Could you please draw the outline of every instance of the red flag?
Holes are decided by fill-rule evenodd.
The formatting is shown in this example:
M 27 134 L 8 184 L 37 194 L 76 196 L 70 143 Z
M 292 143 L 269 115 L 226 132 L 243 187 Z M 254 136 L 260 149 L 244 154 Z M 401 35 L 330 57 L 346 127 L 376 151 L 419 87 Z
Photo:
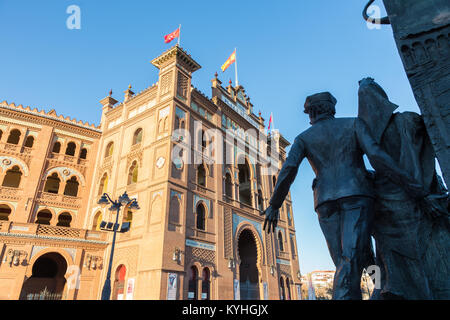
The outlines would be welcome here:
M 270 131 L 271 125 L 273 121 L 273 114 L 271 114 L 269 122 L 268 130 Z
M 178 37 L 179 37 L 180 32 L 180 28 L 177 28 L 175 31 L 169 34 L 164 36 L 165 43 L 169 43 L 174 39 Z

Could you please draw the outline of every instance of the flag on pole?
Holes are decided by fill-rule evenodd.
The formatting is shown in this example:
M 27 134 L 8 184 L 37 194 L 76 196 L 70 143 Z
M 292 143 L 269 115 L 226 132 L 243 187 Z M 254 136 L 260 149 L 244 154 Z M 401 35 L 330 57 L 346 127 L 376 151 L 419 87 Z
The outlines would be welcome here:
M 223 72 L 232 64 L 235 62 L 236 62 L 236 50 L 234 50 L 234 51 L 224 64 L 221 68 Z
M 164 36 L 165 43 L 170 43 L 173 39 L 178 38 L 179 38 L 180 34 L 180 27 L 178 28 L 173 32 L 169 34 Z
M 268 129 L 270 132 L 271 128 L 271 127 L 273 123 L 273 115 L 271 112 L 271 114 L 269 122 Z

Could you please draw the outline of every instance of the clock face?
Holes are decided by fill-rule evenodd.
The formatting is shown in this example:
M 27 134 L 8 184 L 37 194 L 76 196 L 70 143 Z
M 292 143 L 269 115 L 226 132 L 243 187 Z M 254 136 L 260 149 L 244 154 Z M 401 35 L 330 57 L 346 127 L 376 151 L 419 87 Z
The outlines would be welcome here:
M 165 162 L 165 158 L 161 157 L 160 156 L 157 160 L 156 164 L 157 168 L 161 169 L 164 166 Z

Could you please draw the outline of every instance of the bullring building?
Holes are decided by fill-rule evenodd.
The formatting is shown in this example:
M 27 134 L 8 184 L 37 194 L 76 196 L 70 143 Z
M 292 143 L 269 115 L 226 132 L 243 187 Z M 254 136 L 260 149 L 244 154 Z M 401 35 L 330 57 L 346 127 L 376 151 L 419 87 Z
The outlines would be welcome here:
M 0 103 L 0 299 L 37 299 L 62 300 L 99 299 L 108 268 L 113 233 L 102 230 L 103 222 L 115 221 L 115 213 L 96 204 L 104 192 L 115 199 L 126 191 L 130 197 L 137 199 L 141 210 L 120 213 L 120 222 L 130 222 L 130 231 L 118 234 L 112 266 L 111 300 L 163 299 L 300 299 L 300 274 L 291 199 L 289 194 L 280 211 L 280 221 L 274 233 L 264 233 L 262 210 L 267 207 L 280 169 L 286 156 L 285 149 L 289 144 L 277 130 L 266 136 L 263 117 L 253 114 L 253 107 L 242 86 L 223 86 L 216 74 L 212 81 L 212 98 L 208 97 L 191 85 L 192 74 L 201 66 L 179 46 L 174 46 L 151 62 L 159 71 L 159 81 L 138 94 L 127 88 L 122 103 L 110 95 L 101 100 L 102 116 L 98 126 L 59 115 L 53 110 L 46 112 L 4 101 Z M 272 174 L 263 171 L 267 158 L 273 159 L 276 169 Z

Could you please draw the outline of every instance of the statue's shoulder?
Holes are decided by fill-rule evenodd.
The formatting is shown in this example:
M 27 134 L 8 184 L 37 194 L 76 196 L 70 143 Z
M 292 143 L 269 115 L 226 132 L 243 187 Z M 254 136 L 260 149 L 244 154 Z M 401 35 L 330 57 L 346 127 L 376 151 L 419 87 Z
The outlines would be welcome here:
M 423 117 L 419 114 L 415 112 L 407 111 L 406 112 L 402 112 L 394 113 L 394 117 L 395 121 L 399 122 L 403 122 L 405 126 L 409 127 L 413 126 L 417 126 L 420 127 L 424 126 Z
M 341 117 L 339 118 L 335 118 L 335 122 L 334 124 L 339 127 L 352 127 L 356 125 L 359 121 L 362 121 L 358 118 L 352 117 Z
M 407 120 L 412 121 L 420 121 L 422 120 L 422 116 L 419 114 L 415 112 L 410 111 L 406 111 L 404 112 L 400 112 L 394 113 L 395 117 L 401 117 Z

